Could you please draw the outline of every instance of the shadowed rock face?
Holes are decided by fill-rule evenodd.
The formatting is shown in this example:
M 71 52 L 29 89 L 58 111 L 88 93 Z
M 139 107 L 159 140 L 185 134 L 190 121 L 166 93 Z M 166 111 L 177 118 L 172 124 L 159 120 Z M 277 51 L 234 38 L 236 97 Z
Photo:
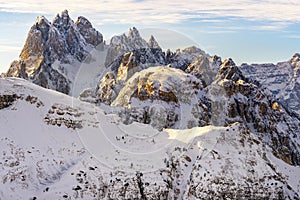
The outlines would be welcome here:
M 14 61 L 11 65 L 6 75 L 10 77 L 18 77 L 27 79 L 43 87 L 49 88 L 68 94 L 70 91 L 72 80 L 68 79 L 67 70 L 77 70 L 75 69 L 57 70 L 57 67 L 53 67 L 53 64 L 57 65 L 66 64 L 74 64 L 74 62 L 82 62 L 88 55 L 89 50 L 99 45 L 103 44 L 103 39 L 102 34 L 95 30 L 87 19 L 83 17 L 79 17 L 76 23 L 70 18 L 67 9 L 60 14 L 58 14 L 51 23 L 43 16 L 38 17 L 36 21 L 30 30 L 18 61 Z

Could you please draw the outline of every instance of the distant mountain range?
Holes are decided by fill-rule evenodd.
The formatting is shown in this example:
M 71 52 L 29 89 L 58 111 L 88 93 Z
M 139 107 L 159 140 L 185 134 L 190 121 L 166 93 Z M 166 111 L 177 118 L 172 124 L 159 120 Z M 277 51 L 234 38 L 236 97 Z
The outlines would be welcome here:
M 237 66 L 231 58 L 223 60 L 217 55 L 211 56 L 195 46 L 174 52 L 163 50 L 153 36 L 147 41 L 141 37 L 138 30 L 134 27 L 126 34 L 112 37 L 110 43 L 106 44 L 101 33 L 93 28 L 92 24 L 84 17 L 79 17 L 75 23 L 65 10 L 50 23 L 45 17 L 38 17 L 28 34 L 26 42 L 18 60 L 13 62 L 4 78 L 0 78 L 0 121 L 3 134 L 0 134 L 0 170 L 0 199 L 196 199 L 300 199 L 300 128 L 299 79 L 300 55 L 296 54 L 289 61 L 276 64 L 257 64 Z

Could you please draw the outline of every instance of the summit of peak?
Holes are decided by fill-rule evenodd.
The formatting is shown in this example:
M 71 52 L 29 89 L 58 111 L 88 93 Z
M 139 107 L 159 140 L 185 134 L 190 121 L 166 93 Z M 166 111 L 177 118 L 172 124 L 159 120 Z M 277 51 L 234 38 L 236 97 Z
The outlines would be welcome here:
M 43 16 L 38 16 L 35 22 L 36 24 L 40 25 L 45 24 L 49 24 L 49 21 Z
M 298 74 L 299 73 L 298 70 L 300 66 L 300 53 L 295 53 L 291 59 L 290 58 L 290 63 L 291 63 L 294 68 L 295 66 L 295 69 L 297 69 L 294 73 L 294 74 Z
M 86 18 L 80 15 L 75 23 L 81 35 L 85 38 L 86 42 L 96 47 L 97 46 L 103 43 L 103 35 L 94 28 L 93 27 L 90 21 Z
M 226 58 L 228 59 L 225 59 L 223 63 L 222 63 L 220 68 L 218 72 L 218 77 L 222 79 L 224 79 L 236 81 L 240 79 L 241 80 L 245 80 L 245 78 L 240 70 L 236 65 L 232 59 L 230 58 Z
M 154 36 L 152 34 L 149 39 L 149 41 L 154 40 L 155 40 Z
M 148 44 L 150 48 L 159 48 L 160 49 L 161 48 L 156 40 L 153 35 L 151 35 L 148 41 Z
M 295 53 L 292 58 L 291 60 L 292 62 L 296 62 L 300 61 L 300 53 Z
M 68 10 L 66 10 L 66 9 L 62 11 L 61 16 L 64 17 L 69 17 Z
M 233 58 L 227 58 L 227 60 L 226 58 L 222 64 L 223 67 L 236 66 L 236 65 L 232 59 Z
M 69 18 L 69 14 L 68 10 L 64 9 L 66 10 L 63 10 L 61 13 L 57 13 L 54 19 L 53 18 L 53 22 L 54 22 L 59 19 L 64 18 Z
M 92 28 L 92 25 L 90 21 L 86 18 L 82 16 L 80 16 L 76 19 L 78 20 L 74 23 L 78 26 L 84 26 L 86 28 Z
M 133 28 L 130 28 L 128 33 L 128 37 L 140 37 L 140 35 L 138 29 L 135 27 L 131 27 Z
M 83 16 L 79 16 L 77 19 L 78 23 L 79 21 L 83 22 L 87 22 L 90 23 L 88 19 L 87 18 Z
M 54 17 L 52 24 L 53 22 L 53 25 L 57 27 L 59 30 L 62 27 L 69 27 L 69 26 L 72 21 L 72 19 L 70 18 L 67 10 L 65 10 L 61 12 L 61 15 L 57 14 L 55 18 Z

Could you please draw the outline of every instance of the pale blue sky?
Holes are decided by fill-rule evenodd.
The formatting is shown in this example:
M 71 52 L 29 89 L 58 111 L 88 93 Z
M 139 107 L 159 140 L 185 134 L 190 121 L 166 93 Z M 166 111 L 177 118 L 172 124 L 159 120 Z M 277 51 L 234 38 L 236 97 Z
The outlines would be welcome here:
M 24 1 L 16 0 L 12 2 L 0 0 L 0 72 L 6 71 L 11 61 L 17 59 L 24 43 L 28 32 L 38 15 L 43 15 L 51 21 L 55 15 L 64 9 L 68 9 L 71 17 L 75 20 L 80 15 L 87 17 L 92 23 L 104 36 L 107 41 L 113 35 L 126 32 L 130 27 L 134 26 L 141 30 L 142 35 L 147 36 L 152 32 L 164 48 L 180 48 L 195 44 L 212 55 L 217 54 L 223 58 L 232 57 L 236 63 L 240 64 L 244 62 L 251 63 L 274 62 L 289 60 L 295 52 L 300 52 L 300 17 L 299 13 L 300 1 L 296 0 L 279 0 L 275 1 L 267 0 L 233 0 L 229 1 L 223 0 L 198 0 L 188 1 L 176 0 L 170 1 L 148 0 L 104 0 L 66 0 L 62 2 L 54 0 L 45 0 L 41 1 L 33 0 Z

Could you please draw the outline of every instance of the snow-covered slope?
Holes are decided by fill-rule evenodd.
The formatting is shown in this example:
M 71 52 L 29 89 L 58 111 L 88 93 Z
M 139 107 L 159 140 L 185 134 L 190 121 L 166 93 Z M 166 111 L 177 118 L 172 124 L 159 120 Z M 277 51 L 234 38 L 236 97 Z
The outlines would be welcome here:
M 276 97 L 280 99 L 281 103 L 290 108 L 294 111 L 300 114 L 300 92 L 299 94 L 300 88 L 300 73 L 299 69 L 300 65 L 300 54 L 296 53 L 289 61 L 277 63 L 276 65 L 272 64 L 257 64 L 249 65 L 245 64 L 240 67 L 246 77 L 250 78 L 259 82 L 263 86 L 269 89 Z
M 145 124 L 134 123 L 130 125 L 119 124 L 120 118 L 114 114 L 104 115 L 107 111 L 88 103 L 84 103 L 72 97 L 36 86 L 24 80 L 13 78 L 0 78 L 0 121 L 1 125 L 0 144 L 1 159 L 0 166 L 0 195 L 1 199 L 142 199 L 168 199 L 221 198 L 225 196 L 229 198 L 250 198 L 254 199 L 265 198 L 277 199 L 288 198 L 299 198 L 300 186 L 299 179 L 300 167 L 287 164 L 273 155 L 273 150 L 259 137 L 242 124 L 238 123 L 223 127 L 207 126 L 183 130 L 166 129 L 162 131 L 158 131 Z

